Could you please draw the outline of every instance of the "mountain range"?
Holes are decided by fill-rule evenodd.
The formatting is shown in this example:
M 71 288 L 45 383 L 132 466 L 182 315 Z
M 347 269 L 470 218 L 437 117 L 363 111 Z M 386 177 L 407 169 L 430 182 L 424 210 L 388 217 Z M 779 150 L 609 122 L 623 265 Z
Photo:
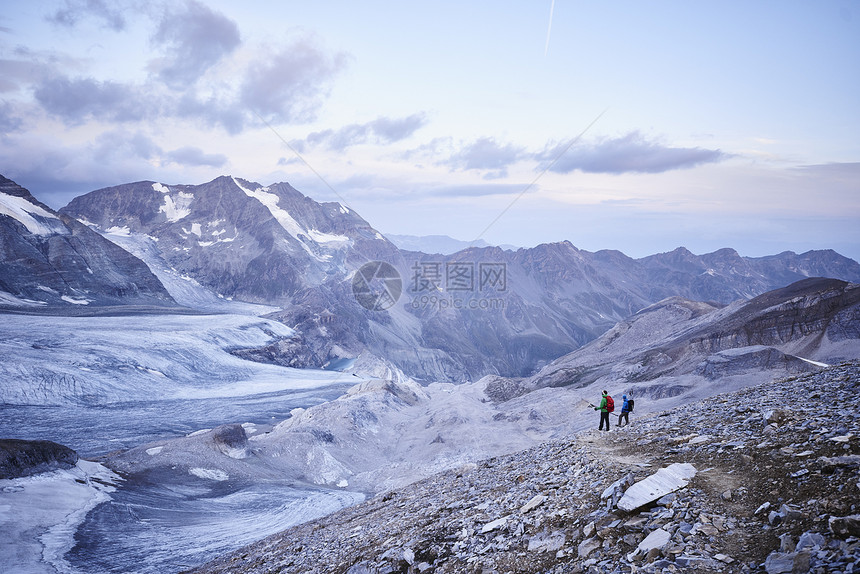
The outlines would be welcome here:
M 58 569 L 168 571 L 184 569 L 281 529 L 448 469 L 455 478 L 470 473 L 479 461 L 569 437 L 598 425 L 594 405 L 602 392 L 636 398 L 633 430 L 661 420 L 674 437 L 643 437 L 661 457 L 681 440 L 703 449 L 722 430 L 725 414 L 744 429 L 748 443 L 732 435 L 714 447 L 735 459 L 737 448 L 769 448 L 768 435 L 784 441 L 777 458 L 797 446 L 775 426 L 748 430 L 747 425 L 787 417 L 713 398 L 723 414 L 701 413 L 701 436 L 676 438 L 696 400 L 762 383 L 803 396 L 796 379 L 860 355 L 860 265 L 830 250 L 747 258 L 730 249 L 697 256 L 683 249 L 634 260 L 616 251 L 587 252 L 565 242 L 514 250 L 479 246 L 445 255 L 402 250 L 345 205 L 313 202 L 285 183 L 266 186 L 225 175 L 201 186 L 141 182 L 93 191 L 55 213 L 9 179 L 0 181 L 0 313 L 6 313 L 0 336 L 0 425 L 5 436 L 49 440 L 84 450 L 74 467 L 24 480 L 1 494 L 16 518 L 5 521 L 10 545 L 27 551 L 0 554 L 5 569 L 48 561 Z M 20 459 L 36 473 L 57 456 L 53 444 L 6 441 L 8 456 L 37 452 Z M 542 462 L 576 478 L 593 494 L 592 475 L 547 458 Z M 852 449 L 851 435 L 842 423 L 823 423 L 815 423 Z M 829 369 L 847 389 L 856 367 Z M 53 531 L 60 524 L 63 535 L 33 539 L 35 532 Z M 505 493 L 505 472 L 492 491 Z M 804 422 L 797 429 L 806 438 L 813 427 Z M 372 503 L 385 505 L 392 498 L 386 493 Z M 587 467 L 606 478 L 600 465 Z
M 292 366 L 344 368 L 367 374 L 393 373 L 423 381 L 467 382 L 489 374 L 510 377 L 528 377 L 554 360 L 590 342 L 632 314 L 667 297 L 678 296 L 719 306 L 756 296 L 810 276 L 860 282 L 860 264 L 831 251 L 787 252 L 760 258 L 743 257 L 731 248 L 696 256 L 684 248 L 635 260 L 616 251 L 587 252 L 566 241 L 513 251 L 494 247 L 474 247 L 446 255 L 401 250 L 348 207 L 337 203 L 317 203 L 283 182 L 267 186 L 234 177 L 222 176 L 202 185 L 170 185 L 148 181 L 100 189 L 74 199 L 56 215 L 11 181 L 4 179 L 2 228 L 4 283 L 0 283 L 6 308 L 45 307 L 67 309 L 124 303 L 212 310 L 230 304 L 267 305 L 272 317 L 295 329 L 295 335 L 260 349 L 237 349 L 244 357 Z M 58 247 L 79 236 L 100 247 L 105 264 L 83 261 L 72 267 L 57 259 Z M 392 276 L 381 278 L 377 261 L 389 264 Z M 64 252 L 90 254 L 94 248 L 66 248 Z M 367 305 L 367 296 L 377 302 L 385 294 L 385 305 Z M 359 296 L 355 286 L 358 279 L 368 290 Z

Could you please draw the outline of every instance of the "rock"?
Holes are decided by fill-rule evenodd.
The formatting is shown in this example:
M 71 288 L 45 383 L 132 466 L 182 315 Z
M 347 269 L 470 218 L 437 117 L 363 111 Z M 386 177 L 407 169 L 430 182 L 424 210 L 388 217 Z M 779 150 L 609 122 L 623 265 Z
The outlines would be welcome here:
M 830 531 L 834 534 L 841 537 L 854 536 L 860 537 L 860 514 L 853 515 L 841 517 L 830 516 L 828 523 Z
M 805 574 L 809 572 L 810 556 L 809 552 L 795 552 L 787 553 L 773 551 L 767 558 L 765 562 L 765 569 L 768 574 Z
M 772 526 L 777 526 L 782 523 L 785 517 L 781 512 L 771 511 L 768 516 L 768 523 Z
M 765 421 L 769 424 L 774 424 L 778 425 L 785 421 L 788 417 L 787 411 L 780 409 L 773 409 L 765 412 L 764 415 Z
M 809 532 L 805 532 L 801 536 L 795 549 L 799 551 L 804 550 L 815 550 L 823 547 L 826 543 L 826 539 L 820 534 Z
M 801 519 L 803 516 L 803 512 L 799 509 L 791 505 L 784 504 L 781 505 L 779 513 L 783 516 L 782 517 L 788 520 L 795 521 Z
M 818 458 L 822 465 L 822 472 L 828 473 L 832 473 L 839 468 L 860 468 L 860 455 L 845 455 L 847 456 L 829 457 L 824 457 Z
M 583 533 L 584 537 L 588 538 L 592 536 L 596 530 L 596 526 L 594 522 L 592 521 L 587 524 L 583 529 Z
M 78 455 L 74 450 L 59 444 L 50 441 L 40 440 L 31 441 L 15 439 L 0 439 L 0 479 L 18 478 L 61 469 L 67 469 L 75 466 L 78 460 Z
M 656 500 L 669 493 L 686 486 L 696 473 L 695 467 L 688 463 L 675 463 L 665 468 L 661 469 L 654 474 L 636 483 L 627 489 L 617 505 L 619 509 L 629 512 Z
M 520 509 L 521 514 L 525 514 L 541 505 L 548 497 L 540 494 L 535 496 L 531 499 L 524 505 Z
M 602 543 L 600 539 L 596 537 L 592 537 L 582 541 L 578 546 L 578 557 L 582 559 L 586 558 L 594 551 L 601 547 Z
M 566 535 L 562 532 L 559 531 L 548 534 L 542 533 L 530 538 L 528 544 L 528 551 L 533 552 L 555 552 L 561 549 L 564 545 L 566 540 Z
M 658 528 L 650 533 L 646 538 L 641 541 L 635 550 L 627 555 L 627 560 L 631 562 L 642 556 L 648 556 L 655 551 L 661 552 L 664 547 L 670 542 L 671 534 L 662 528 Z
M 373 567 L 372 563 L 369 561 L 363 561 L 353 565 L 347 570 L 346 574 L 377 574 L 377 569 Z
M 484 525 L 481 530 L 481 533 L 486 533 L 501 527 L 506 524 L 510 516 L 505 516 L 498 519 L 492 521 Z
M 613 483 L 602 492 L 601 496 L 601 500 L 610 500 L 609 505 L 614 506 L 624 493 L 624 489 L 634 483 L 634 478 L 632 473 L 629 473 Z

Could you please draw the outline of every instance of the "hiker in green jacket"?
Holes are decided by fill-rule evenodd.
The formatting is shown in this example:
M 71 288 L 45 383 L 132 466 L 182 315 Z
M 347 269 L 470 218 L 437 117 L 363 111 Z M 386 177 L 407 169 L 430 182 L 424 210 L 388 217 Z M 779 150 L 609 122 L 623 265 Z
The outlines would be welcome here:
M 603 389 L 601 401 L 598 407 L 595 407 L 595 410 L 600 410 L 600 421 L 599 430 L 604 430 L 604 421 L 606 426 L 605 430 L 610 430 L 609 413 L 607 405 L 607 400 L 608 392 Z

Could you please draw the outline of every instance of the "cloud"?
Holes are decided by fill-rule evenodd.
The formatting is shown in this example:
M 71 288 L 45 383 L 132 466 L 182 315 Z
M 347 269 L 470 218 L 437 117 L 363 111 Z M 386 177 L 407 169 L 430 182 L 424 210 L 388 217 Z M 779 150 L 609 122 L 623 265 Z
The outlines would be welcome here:
M 426 116 L 422 113 L 418 113 L 402 118 L 394 118 L 380 117 L 373 121 L 362 124 L 351 124 L 336 130 L 325 130 L 309 134 L 303 143 L 313 146 L 323 146 L 334 151 L 342 151 L 352 146 L 370 142 L 391 143 L 410 137 L 413 133 L 426 124 Z
M 64 75 L 56 75 L 42 80 L 34 90 L 34 98 L 46 111 L 73 125 L 77 125 L 89 118 L 120 122 L 149 120 L 159 114 L 160 106 L 158 99 L 145 94 L 145 89 L 129 84 L 108 81 L 102 82 L 92 78 L 70 78 Z
M 847 162 L 843 163 L 837 162 L 831 163 L 806 165 L 795 168 L 801 173 L 811 176 L 826 176 L 830 178 L 842 180 L 856 184 L 860 184 L 860 162 Z
M 622 137 L 602 140 L 590 145 L 575 145 L 568 150 L 564 151 L 566 144 L 558 144 L 536 155 L 536 159 L 545 161 L 554 160 L 562 154 L 559 160 L 550 167 L 550 171 L 561 173 L 569 173 L 576 170 L 589 173 L 607 173 L 611 174 L 632 173 L 660 173 L 672 170 L 690 168 L 701 164 L 721 161 L 728 156 L 721 151 L 698 148 L 687 148 L 669 147 L 656 142 L 646 140 L 639 132 L 634 131 Z
M 187 146 L 168 152 L 166 156 L 167 161 L 179 164 L 194 166 L 223 167 L 228 161 L 226 156 L 222 154 L 206 154 L 201 149 L 196 147 Z
M 112 2 L 110 6 L 103 0 L 65 0 L 64 6 L 46 18 L 49 22 L 67 27 L 75 27 L 82 18 L 91 17 L 102 21 L 103 25 L 115 31 L 123 31 L 126 27 L 126 21 L 123 14 L 129 8 L 122 3 Z
M 346 66 L 347 56 L 341 53 L 330 57 L 307 36 L 251 65 L 244 74 L 238 97 L 238 105 L 273 122 L 298 123 L 313 121 L 328 91 L 328 83 Z
M 147 135 L 139 131 L 133 132 L 128 132 L 121 130 L 113 130 L 99 135 L 91 147 L 93 160 L 97 162 L 114 162 L 118 160 L 138 159 L 149 160 L 160 156 L 163 152 L 159 145 Z
M 20 115 L 17 111 L 12 103 L 5 101 L 0 101 L 0 133 L 9 133 L 18 131 L 23 127 L 23 122 Z
M 199 3 L 193 0 L 188 0 L 177 10 L 170 10 L 165 13 L 153 37 L 153 43 L 164 47 L 167 53 L 164 58 L 152 62 L 151 66 L 157 69 L 157 76 L 170 87 L 179 88 L 192 84 L 204 73 L 224 57 L 234 51 L 241 43 L 239 31 L 235 22 Z
M 507 172 L 507 167 L 526 156 L 524 148 L 508 144 L 502 145 L 496 142 L 494 138 L 483 137 L 463 147 L 449 158 L 450 165 L 465 170 L 495 170 L 499 177 L 503 177 Z

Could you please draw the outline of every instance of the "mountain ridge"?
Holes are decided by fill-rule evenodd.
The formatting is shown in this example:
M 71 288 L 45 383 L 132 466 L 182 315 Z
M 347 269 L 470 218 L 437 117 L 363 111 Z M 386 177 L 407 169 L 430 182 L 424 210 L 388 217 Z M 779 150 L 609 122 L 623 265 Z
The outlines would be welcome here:
M 169 185 L 148 181 L 104 188 L 73 199 L 59 214 L 76 218 L 143 260 L 182 305 L 208 310 L 245 305 L 249 312 L 265 313 L 252 305 L 269 305 L 270 316 L 298 330 L 289 344 L 246 353 L 248 358 L 314 368 L 335 364 L 350 364 L 360 372 L 397 371 L 421 381 L 443 380 L 465 382 L 488 374 L 529 377 L 551 361 L 588 343 L 631 314 L 671 295 L 726 305 L 816 275 L 860 282 L 860 264 L 831 251 L 787 252 L 761 258 L 743 257 L 729 248 L 698 256 L 683 248 L 635 260 L 611 249 L 591 253 L 565 241 L 511 251 L 493 247 L 474 247 L 448 255 L 401 251 L 355 212 L 338 203 L 317 203 L 285 182 L 265 186 L 233 176 L 222 176 L 200 185 Z M 378 260 L 391 265 L 401 281 L 395 304 L 383 310 L 364 308 L 355 295 L 353 281 L 361 266 Z

